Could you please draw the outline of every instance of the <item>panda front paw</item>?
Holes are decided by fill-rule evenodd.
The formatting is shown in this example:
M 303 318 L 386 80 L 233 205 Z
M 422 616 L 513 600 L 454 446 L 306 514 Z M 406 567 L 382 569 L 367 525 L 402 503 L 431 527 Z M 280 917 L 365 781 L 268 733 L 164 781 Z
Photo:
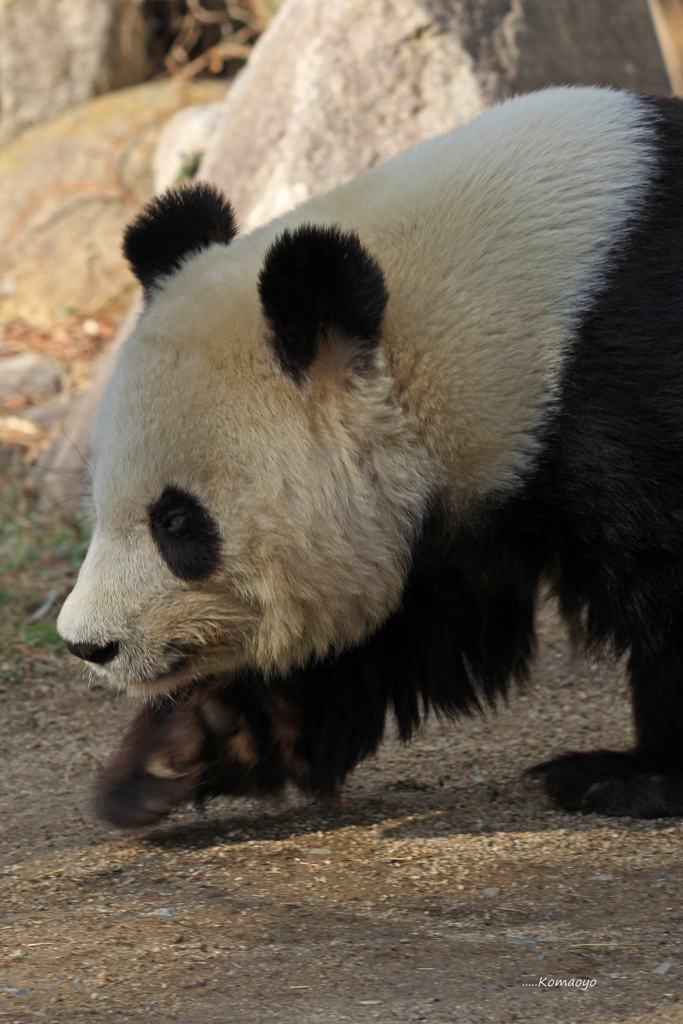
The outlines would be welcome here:
M 595 751 L 586 753 L 571 753 L 535 766 L 528 772 L 542 777 L 549 796 L 565 810 L 640 818 L 652 818 L 683 815 L 683 771 L 672 768 L 638 752 L 632 754 L 609 751 Z
M 111 762 L 100 773 L 95 786 L 95 810 L 98 817 L 120 828 L 147 826 L 158 822 L 181 804 L 221 794 L 244 795 L 262 795 L 276 793 L 291 774 L 276 728 L 280 717 L 269 715 L 265 704 L 251 693 L 223 681 L 203 680 L 189 693 L 142 709 L 132 722 Z
M 120 828 L 147 826 L 157 822 L 179 805 L 192 799 L 206 768 L 200 757 L 204 742 L 203 731 L 192 708 L 186 704 L 174 705 L 168 702 L 158 706 L 143 708 L 133 720 L 113 758 L 100 773 L 96 781 L 94 799 L 96 816 Z

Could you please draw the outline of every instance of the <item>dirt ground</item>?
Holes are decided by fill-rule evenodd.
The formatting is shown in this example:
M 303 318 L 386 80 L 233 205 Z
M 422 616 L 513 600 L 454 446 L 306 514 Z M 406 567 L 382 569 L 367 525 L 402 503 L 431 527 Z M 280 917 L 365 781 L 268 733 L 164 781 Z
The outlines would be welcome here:
M 624 677 L 612 668 L 573 660 L 561 631 L 543 614 L 540 652 L 532 687 L 488 720 L 466 720 L 453 727 L 435 723 L 407 750 L 388 740 L 378 757 L 356 771 L 336 808 L 325 808 L 291 793 L 279 803 L 222 799 L 202 811 L 187 807 L 155 829 L 133 834 L 118 833 L 94 821 L 89 803 L 93 773 L 116 743 L 133 710 L 127 701 L 101 689 L 90 690 L 67 658 L 41 652 L 24 681 L 4 685 L 1 734 L 0 1022 L 179 1022 L 183 1024 L 349 1022 L 590 1022 L 594 1024 L 683 1022 L 682 821 L 675 819 L 647 822 L 566 815 L 551 808 L 537 784 L 524 778 L 523 768 L 561 749 L 624 745 L 631 735 Z

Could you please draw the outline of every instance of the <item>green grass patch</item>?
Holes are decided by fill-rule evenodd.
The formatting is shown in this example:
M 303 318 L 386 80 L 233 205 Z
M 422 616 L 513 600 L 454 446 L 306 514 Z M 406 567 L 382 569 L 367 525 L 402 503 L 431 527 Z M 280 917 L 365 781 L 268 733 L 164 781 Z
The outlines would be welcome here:
M 16 679 L 26 658 L 35 653 L 61 650 L 62 644 L 56 632 L 55 623 L 59 608 L 72 587 L 90 540 L 89 518 L 84 512 L 64 513 L 46 492 L 30 484 L 25 475 L 0 467 L 0 675 L 5 681 Z M 55 602 L 45 616 L 38 621 L 30 621 L 32 616 L 54 592 Z

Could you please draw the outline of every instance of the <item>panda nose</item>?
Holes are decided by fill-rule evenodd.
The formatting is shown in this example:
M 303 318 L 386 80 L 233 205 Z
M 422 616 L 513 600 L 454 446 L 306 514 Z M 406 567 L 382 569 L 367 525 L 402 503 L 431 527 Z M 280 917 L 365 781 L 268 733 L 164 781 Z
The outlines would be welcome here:
M 119 650 L 119 643 L 115 641 L 103 646 L 94 644 L 76 643 L 65 641 L 65 645 L 70 652 L 81 659 L 98 664 L 104 664 L 115 658 Z

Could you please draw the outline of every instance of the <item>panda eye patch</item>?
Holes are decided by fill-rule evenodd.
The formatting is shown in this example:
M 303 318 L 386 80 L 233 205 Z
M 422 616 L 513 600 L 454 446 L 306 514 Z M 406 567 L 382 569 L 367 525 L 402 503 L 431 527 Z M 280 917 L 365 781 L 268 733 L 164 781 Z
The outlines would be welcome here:
M 167 486 L 159 498 L 149 509 L 149 519 L 152 536 L 162 557 L 174 575 L 183 580 L 199 580 L 208 576 L 218 567 L 220 559 L 220 534 L 215 520 L 195 497 L 173 486 Z

